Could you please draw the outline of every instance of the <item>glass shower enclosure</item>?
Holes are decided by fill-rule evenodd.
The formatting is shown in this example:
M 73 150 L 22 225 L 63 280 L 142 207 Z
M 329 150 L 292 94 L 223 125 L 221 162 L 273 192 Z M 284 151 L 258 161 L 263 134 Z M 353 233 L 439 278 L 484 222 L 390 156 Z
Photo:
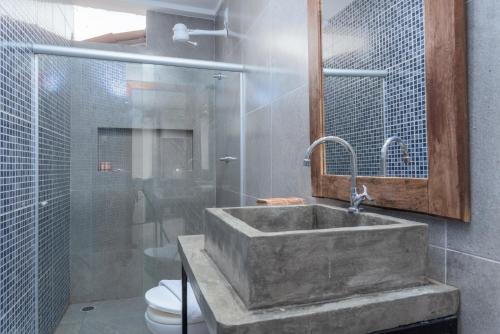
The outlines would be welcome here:
M 40 200 L 52 215 L 66 210 L 69 214 L 60 227 L 50 226 L 50 232 L 70 241 L 51 252 L 65 255 L 52 278 L 70 280 L 67 287 L 70 303 L 78 303 L 139 297 L 163 279 L 180 279 L 180 265 L 176 239 L 179 235 L 203 233 L 203 210 L 209 207 L 239 205 L 241 188 L 241 150 L 243 146 L 240 130 L 243 123 L 240 100 L 241 73 L 91 59 L 67 58 L 67 70 L 58 77 L 44 70 L 55 56 L 38 55 L 39 85 L 52 88 L 55 94 L 66 88 L 65 123 L 61 125 L 66 134 L 57 141 L 65 147 L 65 154 L 56 154 L 57 163 L 49 166 L 47 173 L 56 178 L 60 172 L 68 181 L 64 190 L 52 198 L 40 193 Z M 54 106 L 44 105 L 44 96 L 39 96 L 39 119 L 48 114 L 54 114 Z M 40 144 L 39 155 L 48 150 L 56 152 L 60 147 L 52 141 L 46 140 L 47 145 Z M 50 264 L 39 259 L 39 270 L 41 277 Z M 39 293 L 39 304 L 48 297 Z M 44 167 L 47 163 L 40 163 L 41 174 Z M 228 162 L 227 155 L 237 159 Z M 40 228 L 45 223 L 39 219 Z M 227 195 L 218 196 L 218 191 Z

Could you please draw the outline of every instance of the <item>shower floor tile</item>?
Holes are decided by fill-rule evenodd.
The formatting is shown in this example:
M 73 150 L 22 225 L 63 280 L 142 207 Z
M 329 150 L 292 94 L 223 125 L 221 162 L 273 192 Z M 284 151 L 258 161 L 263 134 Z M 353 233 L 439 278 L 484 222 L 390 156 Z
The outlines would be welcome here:
M 69 306 L 55 334 L 150 334 L 146 327 L 144 320 L 144 314 L 146 307 L 143 296 L 129 299 L 114 300 L 77 304 L 73 304 Z M 80 310 L 88 306 L 94 306 L 93 310 L 85 312 Z

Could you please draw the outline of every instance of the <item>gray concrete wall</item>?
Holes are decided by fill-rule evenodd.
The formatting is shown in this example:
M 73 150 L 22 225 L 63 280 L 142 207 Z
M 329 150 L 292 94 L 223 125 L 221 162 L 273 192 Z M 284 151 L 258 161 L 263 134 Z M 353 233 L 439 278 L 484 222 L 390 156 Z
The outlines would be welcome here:
M 268 70 L 263 74 L 248 74 L 246 108 L 246 146 L 247 172 L 244 192 L 248 205 L 253 205 L 257 197 L 282 196 L 311 196 L 309 171 L 301 166 L 302 153 L 309 141 L 307 75 L 307 13 L 305 0 L 260 0 L 256 1 L 226 0 L 221 8 L 230 7 L 232 29 L 245 35 L 244 39 L 233 38 L 229 40 L 216 39 L 216 59 L 264 66 Z M 469 81 L 471 146 L 472 208 L 472 223 L 469 225 L 422 215 L 403 215 L 428 223 L 430 227 L 430 253 L 429 272 L 430 276 L 460 288 L 462 299 L 460 317 L 461 333 L 466 334 L 496 334 L 500 325 L 500 263 L 500 226 L 498 222 L 500 214 L 500 195 L 496 189 L 500 187 L 500 176 L 497 172 L 500 159 L 500 150 L 495 149 L 500 138 L 500 114 L 497 107 L 500 103 L 500 67 L 497 63 L 500 50 L 500 3 L 495 0 L 468 0 L 467 5 L 469 49 Z M 275 70 L 282 67 L 291 69 L 294 74 L 278 75 Z M 402 213 L 390 212 L 396 216 Z

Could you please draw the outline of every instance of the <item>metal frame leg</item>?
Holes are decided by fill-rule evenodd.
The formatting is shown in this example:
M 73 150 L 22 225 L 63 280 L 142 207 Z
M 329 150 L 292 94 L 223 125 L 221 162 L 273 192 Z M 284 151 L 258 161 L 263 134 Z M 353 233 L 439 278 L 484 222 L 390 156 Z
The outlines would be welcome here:
M 183 264 L 182 266 L 182 317 L 182 334 L 188 334 L 188 330 L 187 303 L 187 276 Z
M 376 332 L 371 334 L 458 334 L 458 322 L 456 316 L 452 316 L 450 317 L 444 318 L 427 321 L 411 325 L 401 327 L 394 329 Z

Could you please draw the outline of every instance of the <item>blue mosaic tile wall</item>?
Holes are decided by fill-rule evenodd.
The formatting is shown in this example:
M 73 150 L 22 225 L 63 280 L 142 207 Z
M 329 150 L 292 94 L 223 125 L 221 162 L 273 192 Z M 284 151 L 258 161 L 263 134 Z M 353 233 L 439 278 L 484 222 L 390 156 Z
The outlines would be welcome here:
M 39 56 L 39 123 L 39 154 L 38 158 L 39 168 L 39 203 L 47 202 L 47 205 L 38 205 L 38 297 L 39 334 L 53 333 L 65 311 L 69 301 L 70 283 L 69 257 L 70 239 L 70 151 L 71 143 L 70 124 L 71 103 L 70 78 L 70 60 L 66 58 Z
M 323 46 L 323 58 L 324 66 L 329 68 L 387 70 L 389 74 L 387 78 L 363 78 L 329 77 L 324 79 L 325 105 L 325 134 L 340 136 L 352 144 L 358 154 L 360 175 L 375 176 L 380 174 L 380 151 L 386 138 L 393 136 L 399 136 L 408 144 L 413 162 L 407 165 L 402 160 L 402 155 L 398 145 L 393 144 L 389 150 L 388 159 L 388 176 L 426 178 L 428 173 L 425 100 L 424 29 L 424 0 L 355 0 L 340 12 L 328 20 L 324 27 Z M 349 157 L 341 146 L 328 144 L 326 166 L 329 174 L 346 175 L 350 174 Z
M 52 181 L 66 174 L 66 140 L 64 136 L 67 132 L 66 107 L 63 95 L 67 93 L 67 87 L 62 89 L 63 81 L 57 84 L 51 79 L 47 80 L 48 85 L 40 84 L 41 107 L 39 116 L 35 113 L 38 102 L 34 97 L 35 78 L 32 71 L 32 55 L 24 50 L 0 47 L 0 334 L 13 334 L 42 333 L 51 333 L 66 306 L 69 293 L 66 281 L 69 270 L 66 259 L 68 250 L 63 240 L 68 240 L 66 231 L 59 226 L 68 226 L 69 222 L 63 218 L 69 207 L 67 185 Z M 72 9 L 68 6 L 34 0 L 1 0 L 0 5 L 0 41 L 5 42 L 32 42 L 56 44 L 66 44 L 72 33 Z M 39 63 L 47 73 L 60 73 L 64 71 L 64 62 L 55 61 Z M 40 212 L 40 220 L 37 226 L 37 206 L 38 194 L 41 200 L 48 199 L 51 204 Z M 37 181 L 37 163 L 40 158 L 40 186 Z M 38 243 L 43 251 L 39 254 Z M 40 120 L 40 129 L 36 126 Z M 48 285 L 53 289 L 48 292 Z

